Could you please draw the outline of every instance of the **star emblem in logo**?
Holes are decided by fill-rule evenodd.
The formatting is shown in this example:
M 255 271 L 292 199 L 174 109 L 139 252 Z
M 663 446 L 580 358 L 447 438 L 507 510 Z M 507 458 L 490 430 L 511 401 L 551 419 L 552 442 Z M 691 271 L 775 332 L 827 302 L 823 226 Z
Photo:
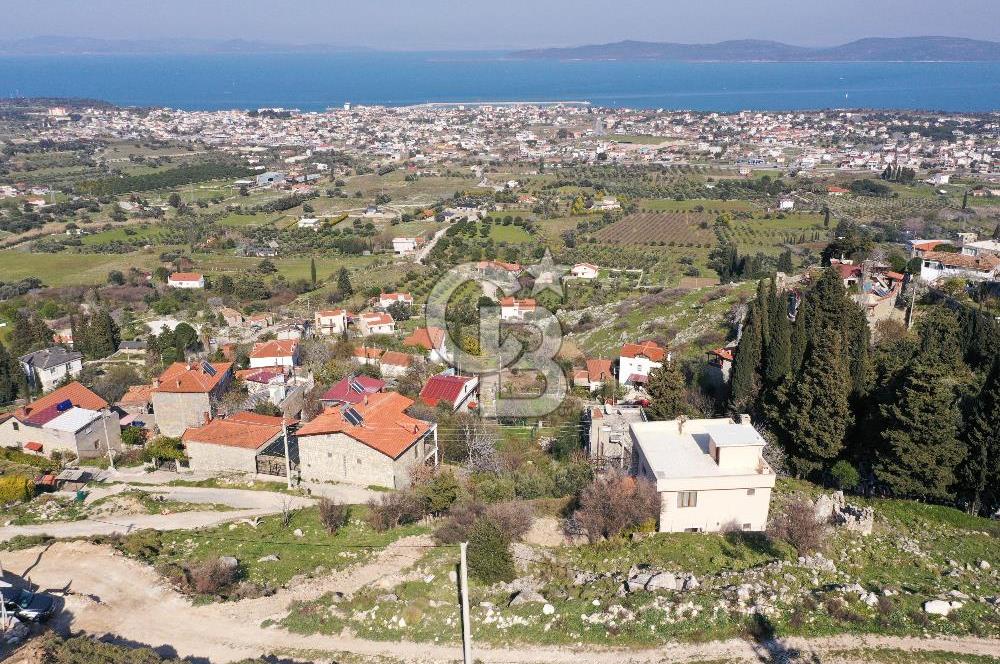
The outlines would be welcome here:
M 546 290 L 550 290 L 558 295 L 560 299 L 565 299 L 565 288 L 563 280 L 570 270 L 568 266 L 556 264 L 553 260 L 550 252 L 547 248 L 544 255 L 538 263 L 529 267 L 527 271 L 534 279 L 534 286 L 532 290 L 532 295 L 537 295 Z

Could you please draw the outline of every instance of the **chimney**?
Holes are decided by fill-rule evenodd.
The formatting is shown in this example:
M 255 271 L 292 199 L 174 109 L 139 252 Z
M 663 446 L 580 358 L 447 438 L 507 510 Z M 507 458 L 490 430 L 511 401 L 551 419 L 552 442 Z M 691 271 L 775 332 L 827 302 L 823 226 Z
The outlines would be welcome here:
M 155 377 L 153 381 L 153 386 L 154 388 L 158 388 L 160 385 L 160 381 L 159 377 Z
M 209 412 L 203 412 L 203 420 L 206 425 L 211 422 L 211 417 Z
M 181 386 L 181 381 L 182 380 L 178 379 L 176 381 L 176 387 L 179 389 Z

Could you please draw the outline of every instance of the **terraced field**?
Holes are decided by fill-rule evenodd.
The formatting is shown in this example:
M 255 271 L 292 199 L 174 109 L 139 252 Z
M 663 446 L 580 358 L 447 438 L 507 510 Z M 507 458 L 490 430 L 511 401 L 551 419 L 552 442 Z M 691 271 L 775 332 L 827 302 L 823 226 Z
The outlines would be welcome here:
M 629 215 L 594 234 L 600 242 L 615 244 L 661 244 L 687 246 L 711 246 L 715 241 L 715 235 L 712 228 L 713 218 L 711 214 L 690 212 L 644 212 Z

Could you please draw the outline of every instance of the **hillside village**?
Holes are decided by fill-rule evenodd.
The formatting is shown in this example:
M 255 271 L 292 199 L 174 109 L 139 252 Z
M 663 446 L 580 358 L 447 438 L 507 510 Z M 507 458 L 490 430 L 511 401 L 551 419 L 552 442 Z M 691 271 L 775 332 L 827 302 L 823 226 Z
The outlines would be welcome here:
M 504 647 L 545 662 L 578 648 L 615 648 L 621 657 L 681 641 L 708 661 L 749 661 L 779 644 L 839 635 L 945 639 L 956 658 L 995 655 L 1000 634 L 1000 173 L 1000 117 L 977 115 L 859 111 L 705 114 L 560 105 L 347 106 L 318 113 L 285 109 L 203 112 L 16 100 L 0 102 L 0 499 L 0 583 L 47 592 L 56 624 L 61 606 L 73 632 L 100 633 L 119 623 L 121 640 L 215 661 L 294 653 L 292 639 L 335 653 L 337 634 L 363 640 L 384 661 L 442 661 L 462 638 L 453 564 L 467 541 L 476 637 L 498 662 Z M 530 355 L 556 329 L 554 358 L 565 389 L 545 415 L 506 412 L 499 404 L 547 399 L 557 386 L 513 363 L 482 371 L 494 342 Z M 72 648 L 23 614 L 3 648 Z M 126 607 L 182 607 L 181 616 L 150 608 L 153 626 L 131 622 Z M 738 638 L 751 645 L 727 660 L 703 644 Z

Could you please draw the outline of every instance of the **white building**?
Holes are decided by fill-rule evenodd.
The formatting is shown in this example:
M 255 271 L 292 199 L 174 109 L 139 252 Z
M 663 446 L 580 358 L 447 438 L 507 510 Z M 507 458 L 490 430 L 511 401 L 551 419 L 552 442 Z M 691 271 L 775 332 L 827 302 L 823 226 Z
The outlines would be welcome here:
M 41 387 L 42 391 L 47 392 L 52 389 L 63 379 L 68 376 L 75 377 L 79 375 L 82 370 L 82 353 L 67 350 L 60 346 L 54 346 L 49 348 L 33 352 L 20 357 L 19 361 L 29 381 Z
M 278 367 L 293 367 L 298 365 L 300 347 L 297 339 L 287 339 L 285 340 L 273 340 L 255 344 L 249 356 L 249 368 Z
M 191 273 L 177 272 L 168 276 L 167 285 L 174 288 L 191 289 L 203 289 L 205 286 L 205 280 L 203 275 L 198 273 Z
M 395 304 L 400 303 L 412 307 L 414 301 L 412 296 L 408 293 L 382 293 L 379 297 L 378 304 L 382 309 L 387 308 Z
M 506 321 L 519 321 L 524 319 L 536 311 L 536 301 L 531 298 L 520 300 L 511 296 L 500 299 L 501 311 L 501 320 Z
M 619 382 L 628 385 L 636 385 L 645 384 L 651 371 L 662 366 L 664 359 L 669 360 L 670 356 L 666 350 L 654 342 L 648 341 L 639 344 L 627 343 L 623 345 L 620 353 L 618 374 Z
M 393 239 L 393 250 L 396 255 L 406 255 L 414 253 L 422 243 L 421 238 L 409 237 L 398 237 Z
M 794 201 L 792 198 L 784 197 L 779 200 L 779 210 L 785 211 L 794 209 Z
M 573 266 L 571 270 L 571 276 L 575 278 L 586 279 L 596 279 L 599 273 L 599 268 L 595 265 L 587 263 L 580 263 Z
M 388 313 L 380 312 L 363 313 L 357 318 L 358 328 L 362 336 L 383 335 L 392 335 L 395 331 L 395 321 Z
M 341 335 L 345 333 L 348 323 L 348 315 L 346 309 L 339 309 L 316 311 L 314 315 L 314 325 L 316 333 L 322 335 Z
M 307 217 L 301 217 L 297 223 L 297 227 L 301 229 L 305 229 L 318 230 L 320 222 L 319 218 Z
M 766 528 L 771 492 L 777 477 L 762 455 L 766 442 L 752 426 L 747 415 L 742 415 L 739 423 L 727 418 L 638 422 L 629 424 L 632 443 L 632 473 L 653 481 L 661 498 L 659 530 L 663 532 L 713 532 L 729 528 L 759 532 Z
M 977 256 L 989 255 L 1000 256 L 1000 241 L 989 239 L 990 240 L 970 241 L 964 243 L 962 247 L 962 253 L 966 255 Z
M 955 277 L 975 281 L 996 280 L 1000 274 L 1000 257 L 989 253 L 984 253 L 980 255 L 970 255 L 963 253 L 928 251 L 923 253 L 921 266 L 920 279 L 925 282 L 930 283 L 943 279 Z

